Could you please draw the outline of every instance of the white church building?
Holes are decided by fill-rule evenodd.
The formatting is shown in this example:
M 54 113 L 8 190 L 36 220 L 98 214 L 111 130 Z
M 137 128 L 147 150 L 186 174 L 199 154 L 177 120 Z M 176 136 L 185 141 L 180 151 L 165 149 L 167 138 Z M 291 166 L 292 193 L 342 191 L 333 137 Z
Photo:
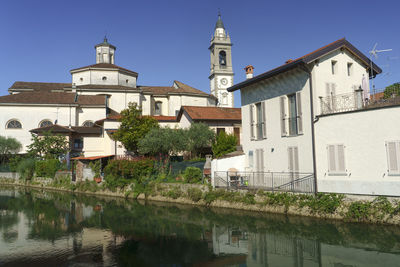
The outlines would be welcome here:
M 240 128 L 240 109 L 233 109 L 233 93 L 228 93 L 227 88 L 233 85 L 233 77 L 230 36 L 226 33 L 220 16 L 219 16 L 210 45 L 211 61 L 211 74 L 209 78 L 211 82 L 211 94 L 202 91 L 176 80 L 169 86 L 152 86 L 138 85 L 138 73 L 134 71 L 115 65 L 116 55 L 116 47 L 108 42 L 106 37 L 102 43 L 95 45 L 95 54 L 96 64 L 76 68 L 71 70 L 71 83 L 15 82 L 9 89 L 9 95 L 0 96 L 0 135 L 15 138 L 21 142 L 23 146 L 21 153 L 26 152 L 27 147 L 31 142 L 31 132 L 40 134 L 47 130 L 68 136 L 70 141 L 72 151 L 76 154 L 87 156 L 110 155 L 125 153 L 122 145 L 111 140 L 110 136 L 119 126 L 118 120 L 120 111 L 128 107 L 129 102 L 137 103 L 142 109 L 143 115 L 152 116 L 158 120 L 162 126 L 175 127 L 182 127 L 177 118 L 186 117 L 181 115 L 183 107 L 199 107 L 208 108 L 199 112 L 211 114 L 217 113 L 226 114 L 230 116 L 226 121 L 223 114 L 220 124 L 217 120 L 211 120 L 214 129 L 225 127 L 228 132 L 240 132 L 235 128 Z M 232 108 L 234 112 L 224 112 L 223 108 Z M 234 113 L 236 117 L 232 117 L 230 113 Z
M 247 67 L 248 79 L 229 88 L 230 92 L 241 89 L 243 135 L 242 140 L 244 155 L 212 161 L 214 183 L 229 182 L 232 170 L 238 171 L 232 176 L 247 180 L 247 185 L 278 190 L 310 191 L 378 195 L 400 195 L 400 127 L 396 127 L 396 123 L 400 118 L 400 97 L 395 95 L 383 99 L 374 91 L 370 91 L 368 80 L 381 73 L 381 69 L 349 42 L 343 38 L 294 60 L 288 59 L 283 65 L 253 77 L 251 65 Z

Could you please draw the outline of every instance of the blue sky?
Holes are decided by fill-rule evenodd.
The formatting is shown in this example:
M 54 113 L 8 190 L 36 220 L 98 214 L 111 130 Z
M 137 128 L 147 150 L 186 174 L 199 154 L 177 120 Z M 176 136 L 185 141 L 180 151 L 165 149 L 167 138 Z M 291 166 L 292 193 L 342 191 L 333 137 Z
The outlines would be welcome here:
M 282 64 L 289 58 L 296 58 L 338 39 L 345 37 L 360 50 L 367 54 L 377 41 L 379 49 L 393 48 L 392 52 L 382 53 L 375 62 L 385 71 L 374 80 L 378 88 L 400 81 L 400 44 L 398 12 L 400 5 L 397 1 L 321 1 L 248 1 L 224 0 L 178 1 L 173 0 L 163 1 L 24 1 L 3 1 L 0 10 L 1 57 L 0 72 L 0 95 L 7 94 L 7 89 L 16 81 L 59 82 L 71 82 L 70 69 L 95 63 L 94 45 L 101 42 L 106 32 L 110 43 L 117 47 L 115 63 L 139 73 L 138 85 L 171 85 L 174 80 L 178 80 L 209 93 L 209 71 L 210 61 L 208 47 L 220 7 L 223 21 L 234 43 L 232 55 L 236 83 L 245 79 L 243 67 L 249 64 L 255 65 L 255 74 L 259 74 Z M 236 91 L 235 105 L 240 107 L 240 97 Z

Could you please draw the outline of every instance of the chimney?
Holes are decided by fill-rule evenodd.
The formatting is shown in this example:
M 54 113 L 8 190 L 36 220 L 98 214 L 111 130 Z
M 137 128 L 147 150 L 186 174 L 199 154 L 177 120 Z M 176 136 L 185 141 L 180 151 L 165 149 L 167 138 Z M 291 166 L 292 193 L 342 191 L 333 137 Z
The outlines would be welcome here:
M 244 69 L 246 72 L 246 79 L 250 79 L 253 78 L 253 74 L 254 68 L 252 65 L 249 65 L 244 68 Z

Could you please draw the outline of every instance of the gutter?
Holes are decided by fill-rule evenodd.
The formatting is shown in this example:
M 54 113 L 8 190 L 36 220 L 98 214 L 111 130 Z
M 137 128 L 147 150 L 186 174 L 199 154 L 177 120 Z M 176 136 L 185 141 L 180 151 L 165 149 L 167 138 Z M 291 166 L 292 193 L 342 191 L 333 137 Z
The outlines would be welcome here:
M 300 69 L 301 69 L 306 72 L 309 76 L 310 99 L 311 105 L 310 104 L 311 122 L 312 143 L 312 151 L 313 163 L 314 183 L 314 188 L 315 192 L 313 193 L 317 194 L 318 193 L 317 174 L 316 169 L 317 171 L 316 164 L 316 158 L 315 137 L 315 123 L 319 120 L 314 120 L 314 110 L 313 103 L 314 105 L 313 96 L 312 76 L 312 72 L 305 63 L 300 65 Z

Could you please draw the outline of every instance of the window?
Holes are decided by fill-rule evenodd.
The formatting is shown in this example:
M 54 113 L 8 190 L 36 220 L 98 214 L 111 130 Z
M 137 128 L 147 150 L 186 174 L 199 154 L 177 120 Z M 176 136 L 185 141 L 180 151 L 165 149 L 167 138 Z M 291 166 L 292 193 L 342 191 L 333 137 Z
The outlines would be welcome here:
M 343 144 L 336 144 L 332 145 L 328 145 L 327 147 L 328 161 L 328 173 L 335 175 L 336 174 L 346 174 L 345 161 L 344 148 L 345 148 Z
M 250 106 L 250 123 L 251 139 L 254 140 L 261 140 L 266 138 L 266 124 L 265 119 L 266 121 L 265 114 L 265 102 L 260 102 Z M 254 113 L 254 109 L 255 107 L 255 111 Z
M 156 103 L 155 101 L 155 113 L 153 114 L 157 115 L 161 115 L 162 111 L 162 103 L 161 101 L 157 101 Z
M 80 81 L 83 81 L 83 78 L 81 76 Z
M 94 122 L 89 120 L 87 121 L 86 121 L 81 125 L 84 127 L 90 127 L 94 126 Z
M 22 124 L 17 120 L 15 119 L 11 119 L 13 120 L 8 121 L 6 125 L 6 128 L 9 129 L 20 129 L 22 128 Z
M 106 75 L 105 77 L 104 75 L 102 78 L 103 81 L 106 81 L 107 79 Z
M 347 75 L 350 76 L 352 75 L 353 69 L 353 64 L 351 63 L 347 63 Z
M 126 80 L 126 84 L 128 84 L 129 80 L 127 78 Z
M 303 133 L 302 117 L 301 98 L 301 92 L 297 92 L 296 94 L 292 94 L 287 96 L 282 96 L 280 99 L 280 106 L 281 128 L 281 136 L 285 136 L 289 135 L 290 136 L 301 134 Z M 286 126 L 289 126 L 289 131 L 287 132 Z M 286 101 L 288 107 L 286 109 Z M 288 115 L 285 113 L 288 112 Z
M 249 168 L 253 168 L 254 164 L 254 160 L 253 151 L 249 151 L 248 154 L 248 164 Z
M 225 91 L 223 94 L 222 92 L 222 103 L 223 105 L 227 105 L 228 103 L 228 95 Z
M 331 67 L 332 75 L 335 75 L 337 72 L 337 64 L 338 66 L 337 61 L 333 60 L 331 62 Z
M 218 136 L 221 132 L 225 132 L 225 128 L 217 128 L 217 134 Z
M 220 51 L 219 54 L 219 63 L 221 67 L 224 66 L 226 66 L 226 52 L 224 51 Z
M 39 128 L 51 126 L 54 124 L 49 120 L 47 118 L 46 120 L 42 120 L 39 124 Z
M 83 147 L 83 138 L 77 138 L 79 139 L 74 139 L 73 148 L 76 149 L 82 149 Z
M 388 173 L 390 175 L 400 175 L 400 141 L 387 141 L 386 144 L 387 155 Z
M 298 151 L 298 147 L 294 146 L 290 147 L 288 147 L 288 168 L 289 172 L 294 172 L 298 173 L 299 171 L 299 162 Z

